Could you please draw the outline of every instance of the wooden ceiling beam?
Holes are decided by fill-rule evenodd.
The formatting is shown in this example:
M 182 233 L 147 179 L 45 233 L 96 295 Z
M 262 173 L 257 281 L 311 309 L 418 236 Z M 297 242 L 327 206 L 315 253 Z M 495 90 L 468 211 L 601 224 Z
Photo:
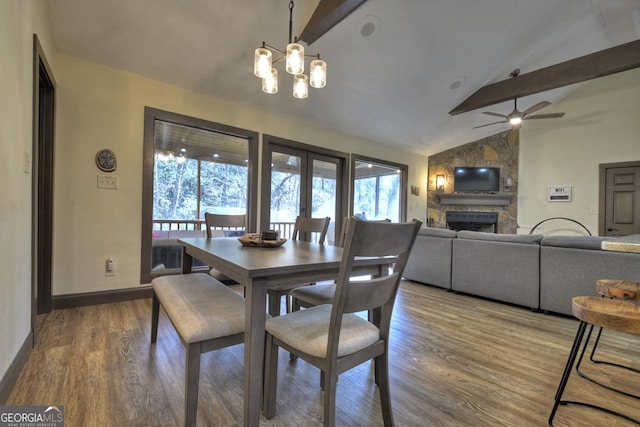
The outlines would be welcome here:
M 502 102 L 553 89 L 640 67 L 640 39 L 631 42 L 573 59 L 482 87 L 451 111 L 449 115 L 455 115 Z
M 300 35 L 299 39 L 310 45 L 345 18 L 357 8 L 368 0 L 320 0 L 320 2 Z

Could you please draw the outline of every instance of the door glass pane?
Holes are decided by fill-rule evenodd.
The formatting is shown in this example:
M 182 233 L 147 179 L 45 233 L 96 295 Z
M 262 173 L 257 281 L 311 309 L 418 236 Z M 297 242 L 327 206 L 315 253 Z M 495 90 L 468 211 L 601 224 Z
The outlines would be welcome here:
M 354 215 L 366 220 L 378 220 L 389 219 L 393 222 L 400 222 L 401 202 L 400 195 L 401 187 L 401 172 L 395 168 L 383 165 L 358 160 L 355 163 L 356 168 L 355 172 L 354 193 Z
M 315 159 L 312 163 L 312 192 L 311 196 L 312 204 L 311 217 L 329 217 L 331 220 L 326 239 L 328 244 L 335 245 L 336 204 L 337 192 L 337 164 L 335 163 Z
M 177 269 L 181 268 L 181 247 L 176 240 L 183 237 L 205 237 L 204 213 L 209 212 L 226 214 L 247 213 L 248 177 L 248 139 L 212 131 L 156 120 L 154 138 L 153 212 L 151 269 L 155 271 Z
M 279 231 L 281 237 L 289 238 L 293 229 L 293 225 L 297 216 L 299 215 L 301 187 L 301 167 L 302 161 L 301 157 L 285 153 L 273 152 L 271 162 L 271 189 L 270 212 L 270 226 L 275 230 Z

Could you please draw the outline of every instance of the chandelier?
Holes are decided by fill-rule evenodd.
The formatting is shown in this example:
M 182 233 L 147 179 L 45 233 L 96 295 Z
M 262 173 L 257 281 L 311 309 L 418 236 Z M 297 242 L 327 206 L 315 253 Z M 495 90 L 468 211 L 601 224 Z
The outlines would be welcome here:
M 297 42 L 297 37 L 292 40 L 292 17 L 294 2 L 290 0 L 289 5 L 290 16 L 289 23 L 289 43 L 284 51 L 274 47 L 262 41 L 262 46 L 255 50 L 254 61 L 254 74 L 262 80 L 262 90 L 266 93 L 273 94 L 278 92 L 278 71 L 272 66 L 284 59 L 286 72 L 293 75 L 293 94 L 295 98 L 303 99 L 308 97 L 308 88 L 309 84 L 314 88 L 323 88 L 326 84 L 326 63 L 320 59 L 320 55 L 305 55 L 303 46 Z M 309 76 L 304 74 L 305 62 L 306 57 L 317 58 L 310 62 Z M 276 59 L 274 54 L 281 55 Z

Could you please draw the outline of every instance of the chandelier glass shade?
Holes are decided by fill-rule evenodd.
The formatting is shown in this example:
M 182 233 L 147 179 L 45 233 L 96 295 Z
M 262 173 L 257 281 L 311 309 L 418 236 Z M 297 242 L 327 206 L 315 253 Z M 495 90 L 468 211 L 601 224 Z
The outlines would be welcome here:
M 286 57 L 286 71 L 290 74 L 295 75 L 300 74 L 304 72 L 304 47 L 297 43 L 290 43 L 287 45 L 285 59 Z
M 290 1 L 289 6 L 290 13 L 289 30 L 289 43 L 284 51 L 263 42 L 261 47 L 256 49 L 254 55 L 254 74 L 262 80 L 262 92 L 273 94 L 278 92 L 278 72 L 273 66 L 284 59 L 286 72 L 293 75 L 293 96 L 300 99 L 308 98 L 308 84 L 315 88 L 322 88 L 326 86 L 326 62 L 320 59 L 320 55 L 306 55 L 303 46 L 297 42 L 297 38 L 292 41 L 292 23 L 293 1 Z M 304 74 L 306 57 L 314 57 L 310 64 L 309 76 Z M 279 54 L 278 58 L 273 57 Z
M 296 98 L 303 99 L 308 97 L 308 77 L 304 74 L 297 74 L 294 76 L 293 91 L 293 96 Z
M 271 68 L 266 76 L 262 80 L 262 88 L 263 92 L 271 94 L 277 93 L 278 89 L 278 72 L 275 68 Z
M 263 47 L 255 50 L 254 61 L 254 73 L 257 77 L 264 78 L 268 77 L 271 73 L 272 65 L 272 55 L 271 51 Z

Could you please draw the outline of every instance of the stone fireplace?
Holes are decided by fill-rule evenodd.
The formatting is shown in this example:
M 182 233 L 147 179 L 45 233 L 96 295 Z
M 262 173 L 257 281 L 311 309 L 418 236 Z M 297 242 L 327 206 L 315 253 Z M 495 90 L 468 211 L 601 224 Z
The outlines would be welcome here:
M 458 221 L 459 224 L 485 231 L 517 234 L 517 197 L 518 175 L 519 135 L 518 130 L 510 130 L 433 155 L 429 156 L 428 163 L 427 220 L 430 226 L 438 228 L 451 228 L 449 219 L 456 211 L 474 215 L 489 214 L 497 219 L 486 225 L 477 221 Z M 500 190 L 493 194 L 473 193 L 461 194 L 453 192 L 454 168 L 461 166 L 490 167 L 500 167 Z M 444 188 L 436 188 L 436 175 L 444 175 Z

